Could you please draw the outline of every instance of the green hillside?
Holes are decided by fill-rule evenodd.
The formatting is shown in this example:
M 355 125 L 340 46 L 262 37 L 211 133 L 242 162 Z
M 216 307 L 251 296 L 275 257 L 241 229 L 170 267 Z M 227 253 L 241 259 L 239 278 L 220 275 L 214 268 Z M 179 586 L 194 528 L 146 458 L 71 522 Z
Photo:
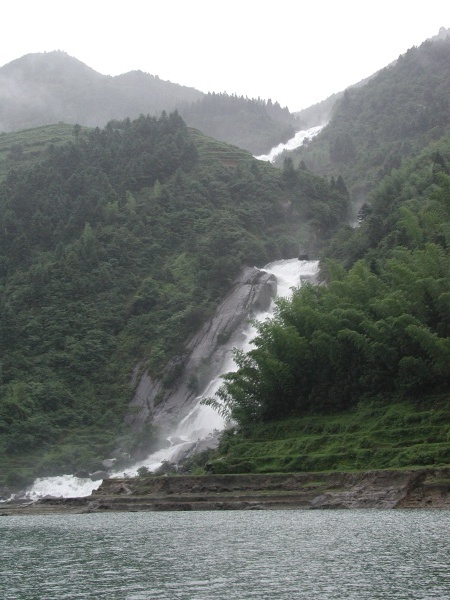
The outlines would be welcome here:
M 27 130 L 11 133 L 4 133 L 0 134 L 0 180 L 3 180 L 11 169 L 28 167 L 33 165 L 41 160 L 43 155 L 50 145 L 58 146 L 72 140 L 74 135 L 74 127 L 66 124 L 58 124 L 38 128 L 31 130 Z
M 421 46 L 411 48 L 394 63 L 379 72 L 361 87 L 350 87 L 335 104 L 329 125 L 304 148 L 299 149 L 291 155 L 296 165 L 303 159 L 309 168 L 317 174 L 335 176 L 342 175 L 351 193 L 353 200 L 360 206 L 380 181 L 407 158 L 419 152 L 428 144 L 439 139 L 450 131 L 450 37 L 441 37 L 432 41 L 424 42 Z
M 373 191 L 359 226 L 342 228 L 323 252 L 322 275 L 327 285 L 302 287 L 289 302 L 281 302 L 275 319 L 260 326 L 254 349 L 247 354 L 237 353 L 238 371 L 225 376 L 225 382 L 219 394 L 224 402 L 220 409 L 237 423 L 240 434 L 228 436 L 211 467 L 218 472 L 390 468 L 394 467 L 448 465 L 450 461 L 450 201 L 450 135 L 424 149 L 418 157 L 407 161 L 383 180 Z
M 276 102 L 252 99 L 225 94 L 209 93 L 194 103 L 179 105 L 179 112 L 188 124 L 200 130 L 207 135 L 245 149 L 256 155 L 261 155 L 280 143 L 286 141 L 294 136 L 296 130 L 300 129 L 300 121 L 285 108 L 283 108 Z
M 438 37 L 410 50 L 359 88 L 350 88 L 335 105 L 329 125 L 306 146 L 284 157 L 284 170 L 292 175 L 308 168 L 349 189 L 352 204 L 360 208 L 356 227 L 342 226 L 321 252 L 321 286 L 307 286 L 295 294 L 291 302 L 282 302 L 273 321 L 260 326 L 255 348 L 248 355 L 237 354 L 238 372 L 227 375 L 221 391 L 222 407 L 210 401 L 237 423 L 238 433 L 225 434 L 219 453 L 207 458 L 215 472 L 254 472 L 374 469 L 448 465 L 450 442 L 450 201 L 450 38 L 443 29 Z M 314 205 L 312 213 L 321 214 Z
M 132 373 L 147 371 L 169 389 L 176 383 L 186 342 L 212 314 L 241 268 L 308 252 L 321 257 L 320 285 L 304 285 L 289 301 L 280 301 L 274 320 L 260 325 L 254 349 L 248 354 L 236 353 L 238 372 L 226 375 L 220 394 L 223 405 L 208 401 L 233 420 L 234 430 L 224 434 L 219 450 L 205 458 L 216 473 L 415 467 L 449 465 L 450 417 L 450 39 L 443 37 L 410 50 L 360 88 L 349 89 L 336 105 L 329 125 L 304 148 L 292 153 L 279 169 L 253 158 L 249 152 L 206 136 L 199 129 L 216 123 L 217 107 L 229 115 L 224 121 L 240 123 L 233 108 L 239 107 L 255 127 L 271 112 L 288 131 L 291 119 L 280 107 L 217 94 L 200 101 L 192 114 L 199 119 L 199 128 L 188 127 L 178 113 L 111 121 L 102 129 L 55 125 L 0 136 L 0 484 L 23 485 L 35 476 L 96 469 L 114 447 L 133 454 L 137 446 L 151 449 L 157 442 L 157 432 L 150 423 L 139 439 L 123 424 L 132 390 Z M 361 206 L 355 228 L 348 226 L 351 204 Z M 261 143 L 270 126 L 253 142 Z
M 208 457 L 210 470 L 215 473 L 266 473 L 364 470 L 410 468 L 428 466 L 438 467 L 450 465 L 450 408 L 447 396 L 431 398 L 425 405 L 404 401 L 384 404 L 379 402 L 363 402 L 353 410 L 330 415 L 314 414 L 256 425 L 245 437 L 228 433 L 224 435 L 218 452 Z
M 176 112 L 159 118 L 141 116 L 138 120 L 113 121 L 103 130 L 44 128 L 5 136 L 3 173 L 9 166 L 11 147 L 21 144 L 24 152 L 0 185 L 0 349 L 2 366 L 0 396 L 0 445 L 2 477 L 9 482 L 38 473 L 48 474 L 95 467 L 118 442 L 130 453 L 141 440 L 134 439 L 122 423 L 132 394 L 131 375 L 136 366 L 157 377 L 164 373 L 165 386 L 172 386 L 177 376 L 176 361 L 168 372 L 167 365 L 182 354 L 185 342 L 212 313 L 243 265 L 262 265 L 271 260 L 294 256 L 320 233 L 332 234 L 346 210 L 349 197 L 326 181 L 305 173 L 281 172 L 244 151 L 207 138 L 198 131 L 188 128 Z M 326 219 L 306 220 L 312 202 L 322 206 L 338 204 L 333 223 Z M 146 445 L 150 448 L 155 438 L 150 428 Z

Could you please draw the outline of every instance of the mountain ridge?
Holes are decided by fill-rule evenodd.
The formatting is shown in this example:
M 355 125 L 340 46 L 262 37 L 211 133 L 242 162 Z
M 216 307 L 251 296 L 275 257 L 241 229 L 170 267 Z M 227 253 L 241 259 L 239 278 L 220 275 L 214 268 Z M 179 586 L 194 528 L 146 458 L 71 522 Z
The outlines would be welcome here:
M 28 54 L 0 68 L 0 131 L 8 132 L 33 128 L 62 122 L 92 127 L 104 127 L 110 120 L 135 119 L 141 114 L 155 116 L 178 109 L 188 124 L 219 140 L 239 146 L 255 154 L 262 154 L 280 141 L 286 141 L 299 127 L 296 117 L 275 103 L 223 94 L 206 94 L 193 88 L 162 80 L 157 76 L 136 69 L 116 76 L 103 75 L 63 51 Z

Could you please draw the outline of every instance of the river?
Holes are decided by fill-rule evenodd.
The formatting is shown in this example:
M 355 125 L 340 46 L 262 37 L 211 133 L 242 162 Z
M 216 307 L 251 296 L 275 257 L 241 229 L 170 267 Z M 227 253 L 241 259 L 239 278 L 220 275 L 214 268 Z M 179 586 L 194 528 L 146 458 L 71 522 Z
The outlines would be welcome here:
M 5 600 L 67 599 L 192 600 L 302 599 L 307 600 L 448 600 L 450 596 L 450 511 L 352 511 L 302 511 L 126 513 L 38 516 L 14 516 L 0 518 L 0 596 Z

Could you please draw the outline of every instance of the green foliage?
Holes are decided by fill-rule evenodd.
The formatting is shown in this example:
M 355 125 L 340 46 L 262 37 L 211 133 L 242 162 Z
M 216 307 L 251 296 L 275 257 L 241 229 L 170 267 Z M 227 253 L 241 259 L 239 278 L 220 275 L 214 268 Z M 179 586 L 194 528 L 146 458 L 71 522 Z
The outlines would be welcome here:
M 51 146 L 55 148 L 70 141 L 72 137 L 73 128 L 69 125 L 60 123 L 56 125 L 49 125 L 45 127 L 39 127 L 31 131 L 27 130 L 13 133 L 4 133 L 0 134 L 0 181 L 5 178 L 10 169 L 34 165 L 42 158 L 42 154 Z

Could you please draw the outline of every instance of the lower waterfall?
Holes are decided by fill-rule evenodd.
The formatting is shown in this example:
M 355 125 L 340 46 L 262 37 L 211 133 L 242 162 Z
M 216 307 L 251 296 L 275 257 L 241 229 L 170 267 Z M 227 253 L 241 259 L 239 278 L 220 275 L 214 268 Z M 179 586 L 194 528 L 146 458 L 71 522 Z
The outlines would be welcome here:
M 181 420 L 167 439 L 167 447 L 157 451 L 127 469 L 109 473 L 110 478 L 137 475 L 138 469 L 145 467 L 151 472 L 160 467 L 163 461 L 176 462 L 178 456 L 185 455 L 186 451 L 195 452 L 196 446 L 202 443 L 205 445 L 214 432 L 223 430 L 225 425 L 224 421 L 217 411 L 201 403 L 203 398 L 214 396 L 222 383 L 221 375 L 236 369 L 231 350 L 219 366 L 216 375 L 197 398 L 195 404 L 189 413 Z M 89 495 L 101 485 L 101 479 L 93 481 L 89 478 L 79 478 L 72 475 L 38 478 L 27 491 L 17 496 L 34 500 L 50 495 L 56 497 L 80 497 Z M 296 258 L 269 263 L 261 270 L 274 275 L 277 281 L 277 298 L 286 298 L 291 296 L 294 288 L 301 286 L 302 281 L 313 279 L 317 273 L 318 261 L 299 260 Z M 247 323 L 240 348 L 246 352 L 251 349 L 256 330 L 253 325 Z M 272 316 L 275 308 L 273 300 L 268 311 L 257 314 L 255 320 L 262 321 Z

